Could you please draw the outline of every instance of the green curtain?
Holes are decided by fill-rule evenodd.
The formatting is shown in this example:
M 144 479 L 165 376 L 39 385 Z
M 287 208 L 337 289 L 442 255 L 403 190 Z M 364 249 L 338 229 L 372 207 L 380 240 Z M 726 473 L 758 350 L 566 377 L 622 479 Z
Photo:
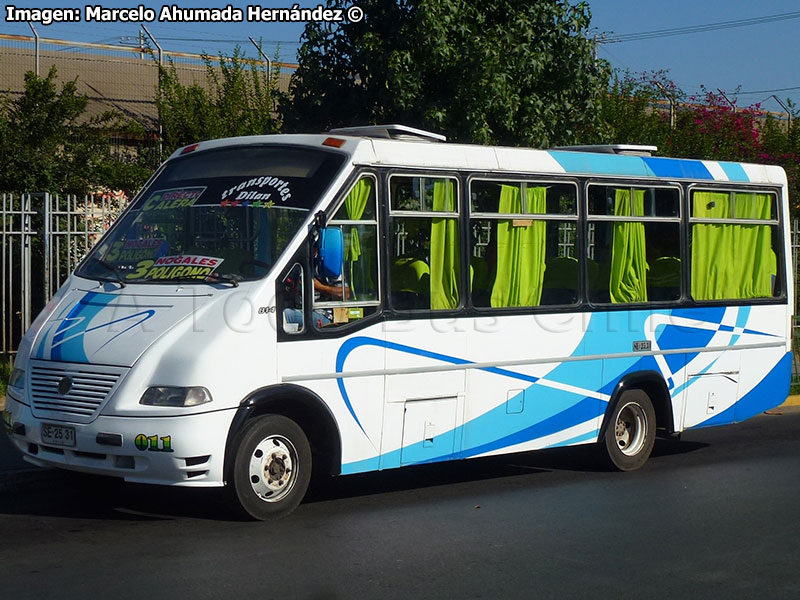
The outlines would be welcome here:
M 345 249 L 345 260 L 349 265 L 350 275 L 349 282 L 352 301 L 357 299 L 357 290 L 366 289 L 371 289 L 371 287 L 364 288 L 364 283 L 369 287 L 371 282 L 363 281 L 370 274 L 369 268 L 354 270 L 354 264 L 361 258 L 362 250 L 358 226 L 352 225 L 350 229 L 349 242 Z M 357 182 L 345 200 L 345 208 L 349 220 L 360 220 L 366 208 L 372 192 L 374 181 L 370 178 L 363 178 Z
M 776 258 L 772 248 L 771 229 L 769 225 L 726 224 L 694 224 L 692 230 L 692 296 L 699 300 L 768 297 L 772 295 L 772 279 L 776 272 Z M 769 219 L 771 215 L 771 198 L 769 194 L 736 193 L 732 207 L 730 194 L 717 192 L 696 192 L 693 196 L 693 216 L 699 218 L 712 218 Z
M 612 303 L 647 302 L 647 268 L 644 224 L 640 222 L 614 222 L 609 284 L 610 299 Z M 614 214 L 618 216 L 643 216 L 645 190 L 618 189 L 615 192 L 615 203 Z
M 546 221 L 537 221 L 525 226 L 514 226 L 514 219 L 503 219 L 498 222 L 497 233 L 497 273 L 491 296 L 491 307 L 506 307 L 539 306 L 541 299 L 545 268 Z M 499 213 L 522 214 L 523 210 L 521 203 L 521 191 L 519 186 L 501 185 Z M 535 187 L 526 189 L 527 213 L 542 214 L 546 212 L 546 187 Z
M 431 309 L 437 310 L 458 308 L 459 303 L 459 280 L 460 266 L 458 220 L 454 218 L 434 217 L 431 223 L 430 258 L 430 277 Z M 455 183 L 450 180 L 435 180 L 433 194 L 433 211 L 456 212 L 455 195 Z

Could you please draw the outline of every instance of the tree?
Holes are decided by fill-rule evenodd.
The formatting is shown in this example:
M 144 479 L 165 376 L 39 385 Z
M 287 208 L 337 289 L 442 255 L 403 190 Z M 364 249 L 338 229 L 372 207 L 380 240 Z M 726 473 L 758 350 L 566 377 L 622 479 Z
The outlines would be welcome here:
M 182 83 L 173 63 L 161 69 L 156 97 L 156 101 L 161 119 L 163 151 L 167 155 L 180 146 L 208 139 L 246 135 L 268 134 L 279 131 L 280 125 L 276 112 L 276 93 L 279 73 L 275 71 L 268 77 L 266 71 L 257 64 L 244 58 L 240 48 L 236 47 L 232 56 L 226 57 L 220 54 L 217 64 L 209 56 L 205 56 L 207 86 L 202 86 L 197 82 L 187 85 Z
M 690 158 L 723 160 L 745 162 L 757 162 L 761 144 L 759 126 L 762 113 L 759 105 L 742 108 L 732 105 L 720 94 L 705 90 L 701 97 L 691 98 L 692 102 L 679 111 L 675 130 L 669 137 L 663 151 L 670 155 Z
M 130 189 L 138 187 L 146 175 L 133 163 L 114 156 L 111 151 L 109 140 L 110 133 L 125 127 L 119 115 L 109 112 L 89 118 L 85 114 L 87 97 L 78 93 L 76 81 L 67 81 L 57 90 L 57 72 L 54 66 L 45 77 L 39 77 L 32 72 L 26 73 L 24 94 L 12 100 L 5 98 L 0 106 L 0 190 L 13 192 L 42 191 L 82 194 L 91 192 L 99 188 Z
M 662 148 L 670 134 L 668 113 L 669 105 L 664 108 L 665 94 L 669 94 L 674 101 L 682 99 L 683 94 L 667 77 L 663 70 L 653 73 L 646 72 L 639 74 L 627 72 L 621 74 L 615 73 L 609 92 L 601 101 L 600 115 L 605 127 L 598 131 L 598 134 L 585 140 L 586 142 L 655 145 Z
M 299 65 L 282 105 L 285 127 L 292 131 L 322 131 L 335 126 L 395 122 L 440 131 L 457 141 L 517 145 L 544 146 L 577 142 L 582 134 L 600 127 L 599 104 L 608 87 L 608 63 L 595 59 L 593 42 L 586 36 L 591 14 L 585 1 L 574 5 L 565 0 L 538 1 L 504 0 L 476 3 L 465 0 L 366 0 L 358 4 L 365 12 L 362 22 L 334 24 L 310 22 L 305 29 L 299 55 Z M 343 0 L 327 0 L 330 8 L 342 8 L 350 3 Z
M 790 99 L 787 100 L 789 110 L 788 121 L 779 121 L 769 114 L 761 125 L 761 146 L 757 162 L 780 165 L 786 170 L 789 187 L 789 197 L 794 218 L 800 217 L 800 127 L 798 123 L 800 119 L 800 113 Z

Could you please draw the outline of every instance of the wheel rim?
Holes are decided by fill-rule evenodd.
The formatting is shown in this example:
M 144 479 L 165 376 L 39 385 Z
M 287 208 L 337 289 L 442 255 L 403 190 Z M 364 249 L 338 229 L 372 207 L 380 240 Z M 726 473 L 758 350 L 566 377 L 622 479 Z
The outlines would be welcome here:
M 297 479 L 298 453 L 290 440 L 282 436 L 275 435 L 264 439 L 253 450 L 249 465 L 249 478 L 252 489 L 259 498 L 266 502 L 277 502 L 284 498 L 293 488 Z
M 631 402 L 627 404 L 619 411 L 615 425 L 615 441 L 618 448 L 625 456 L 633 456 L 640 452 L 645 445 L 647 426 L 647 417 L 643 409 L 639 404 Z

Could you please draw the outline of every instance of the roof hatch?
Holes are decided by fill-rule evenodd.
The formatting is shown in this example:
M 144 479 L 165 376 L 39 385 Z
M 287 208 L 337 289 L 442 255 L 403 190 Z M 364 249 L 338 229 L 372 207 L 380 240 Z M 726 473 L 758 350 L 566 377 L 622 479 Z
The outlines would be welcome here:
M 605 145 L 602 144 L 598 145 L 581 145 L 550 148 L 553 150 L 557 150 L 611 154 L 641 156 L 650 156 L 658 150 L 657 146 L 649 145 L 619 144 L 613 144 Z
M 338 135 L 405 140 L 415 141 L 446 142 L 446 137 L 442 135 L 402 125 L 394 124 L 386 125 L 375 125 L 348 127 L 332 129 L 326 133 Z

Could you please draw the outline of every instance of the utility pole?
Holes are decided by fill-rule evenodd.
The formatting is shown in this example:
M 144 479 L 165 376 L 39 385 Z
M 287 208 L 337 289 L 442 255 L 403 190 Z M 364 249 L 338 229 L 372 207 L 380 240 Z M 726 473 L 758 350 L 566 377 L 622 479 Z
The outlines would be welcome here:
M 28 24 L 34 35 L 35 41 L 35 73 L 38 78 L 40 75 L 40 39 L 37 31 L 33 25 L 29 20 Z
M 787 134 L 791 132 L 791 128 L 792 114 L 790 110 L 786 104 L 782 101 L 774 94 L 770 96 L 775 99 L 786 112 L 787 114 Z
M 717 90 L 728 104 L 730 105 L 734 112 L 735 114 L 737 110 L 735 103 L 733 103 L 721 89 L 717 88 Z
M 154 36 L 149 31 L 144 24 L 140 24 L 142 28 L 156 47 L 158 52 L 159 86 L 161 82 L 163 65 L 163 52 L 162 48 Z M 163 147 L 163 125 L 159 107 L 158 112 L 158 151 L 159 161 L 162 161 Z
M 657 80 L 653 80 L 653 82 L 667 99 L 670 105 L 670 130 L 674 130 L 675 126 L 676 114 L 676 105 L 675 100 L 672 95 L 667 92 L 666 88 Z
M 271 82 L 271 68 L 272 62 L 268 56 L 263 52 L 260 41 L 258 44 L 253 37 L 249 36 L 249 39 L 256 48 L 261 57 L 267 62 L 267 80 Z

